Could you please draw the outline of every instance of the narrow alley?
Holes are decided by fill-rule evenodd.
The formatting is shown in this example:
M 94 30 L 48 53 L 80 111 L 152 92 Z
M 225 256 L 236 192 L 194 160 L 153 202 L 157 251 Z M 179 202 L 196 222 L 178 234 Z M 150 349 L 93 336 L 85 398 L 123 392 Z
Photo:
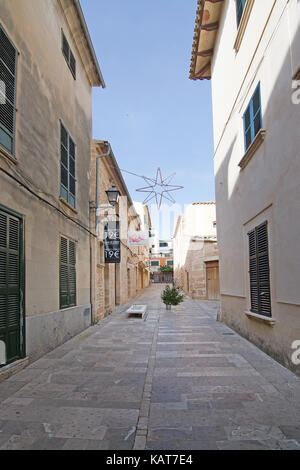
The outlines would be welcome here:
M 126 310 L 129 304 L 122 306 L 110 315 L 0 384 L 0 449 L 95 449 L 99 450 L 188 449 L 300 449 L 300 379 L 223 324 L 217 321 L 218 303 L 186 299 L 184 303 L 168 312 L 160 299 L 163 285 L 152 285 L 135 299 L 135 303 L 148 304 L 147 316 L 143 318 L 128 318 Z

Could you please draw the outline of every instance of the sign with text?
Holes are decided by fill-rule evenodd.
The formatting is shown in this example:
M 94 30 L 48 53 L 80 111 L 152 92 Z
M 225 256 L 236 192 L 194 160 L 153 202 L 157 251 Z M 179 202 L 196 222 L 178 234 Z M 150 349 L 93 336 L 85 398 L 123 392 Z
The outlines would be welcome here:
M 129 246 L 149 246 L 149 231 L 129 231 L 128 234 L 128 240 Z
M 116 222 L 106 222 L 104 229 L 104 245 L 105 263 L 120 263 L 121 261 L 120 249 L 121 249 L 120 237 L 119 222 L 115 221 Z

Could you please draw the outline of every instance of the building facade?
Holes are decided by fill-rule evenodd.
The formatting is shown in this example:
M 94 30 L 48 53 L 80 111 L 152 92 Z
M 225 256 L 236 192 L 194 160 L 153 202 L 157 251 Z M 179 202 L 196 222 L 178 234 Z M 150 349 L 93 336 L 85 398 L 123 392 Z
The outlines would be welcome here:
M 151 267 L 151 273 L 161 272 L 161 268 L 169 267 L 167 268 L 173 269 L 173 240 L 159 240 L 157 231 L 153 230 L 151 232 L 152 236 L 151 255 L 151 259 L 150 263 Z
M 149 236 L 149 242 L 150 254 L 158 254 L 159 252 L 159 234 L 157 229 L 152 228 L 150 231 Z
M 93 322 L 96 322 L 113 311 L 117 305 L 121 305 L 133 298 L 143 289 L 149 285 L 149 246 L 130 246 L 128 240 L 128 231 L 140 231 L 146 226 L 152 227 L 148 209 L 143 207 L 142 220 L 133 203 L 112 150 L 107 142 L 94 140 L 92 144 L 91 154 L 90 215 L 90 223 L 91 231 L 97 233 L 97 238 L 93 240 L 92 253 L 92 278 L 93 292 L 92 296 L 93 312 Z M 106 224 L 113 225 L 116 220 L 119 224 L 117 228 L 120 240 L 118 260 L 107 258 L 105 252 Z M 113 186 L 117 187 L 120 194 L 118 202 L 114 209 L 110 208 L 106 191 Z M 97 157 L 99 157 L 99 169 L 97 174 Z M 96 195 L 98 191 L 98 204 L 96 202 Z M 98 216 L 96 216 L 98 205 Z
M 0 339 L 5 345 L 7 366 L 19 360 L 36 359 L 89 326 L 91 317 L 90 274 L 89 187 L 88 175 L 90 168 L 89 154 L 92 132 L 92 117 L 91 98 L 93 86 L 105 86 L 79 3 L 75 0 L 50 0 L 46 2 L 21 2 L 17 0 L 1 0 L 0 21 L 0 78 L 3 86 L 0 104 L 0 307 Z
M 155 254 L 159 254 L 161 258 L 165 257 L 172 258 L 173 256 L 173 240 L 159 240 L 158 253 Z
M 151 219 L 148 206 L 144 204 L 141 202 L 133 201 L 133 205 L 136 212 L 139 215 L 140 219 L 140 227 L 141 231 L 146 232 L 148 232 L 148 239 L 147 244 L 148 248 L 150 248 L 150 244 L 151 224 Z
M 299 287 L 300 261 L 298 243 L 300 236 L 300 162 L 298 154 L 300 137 L 298 124 L 300 115 L 299 84 L 300 72 L 300 6 L 298 0 L 266 0 L 262 1 L 246 0 L 228 0 L 216 2 L 199 1 L 196 22 L 190 75 L 191 79 L 212 79 L 215 153 L 214 157 L 221 286 L 222 319 L 229 325 L 284 365 L 296 372 L 300 370 L 293 360 L 293 349 L 300 338 L 300 292 Z
M 218 300 L 220 291 L 219 284 L 219 263 L 218 248 L 216 232 L 216 210 L 214 202 L 203 202 L 201 203 L 195 203 L 187 207 L 184 214 L 178 217 L 173 239 L 174 253 L 174 278 L 176 285 L 193 298 L 205 300 Z
M 160 272 L 160 268 L 163 267 L 168 267 L 171 269 L 173 269 L 173 256 L 167 256 L 163 257 L 155 255 L 152 255 L 150 265 L 151 263 L 151 272 Z

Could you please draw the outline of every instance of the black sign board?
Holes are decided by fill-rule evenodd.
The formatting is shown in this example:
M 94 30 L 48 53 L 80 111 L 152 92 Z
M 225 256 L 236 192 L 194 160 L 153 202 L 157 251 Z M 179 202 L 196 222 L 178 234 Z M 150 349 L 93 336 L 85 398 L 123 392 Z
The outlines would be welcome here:
M 121 250 L 120 237 L 119 222 L 117 221 L 115 222 L 107 222 L 104 229 L 104 245 L 105 263 L 120 263 L 121 261 L 120 248 Z

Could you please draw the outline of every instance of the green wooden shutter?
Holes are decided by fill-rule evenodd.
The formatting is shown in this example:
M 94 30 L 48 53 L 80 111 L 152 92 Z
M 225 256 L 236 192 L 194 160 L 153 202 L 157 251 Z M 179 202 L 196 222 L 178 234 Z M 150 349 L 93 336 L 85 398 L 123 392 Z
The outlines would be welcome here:
M 256 229 L 257 249 L 258 279 L 259 283 L 258 287 L 258 291 L 260 310 L 260 314 L 271 317 L 271 303 L 270 280 L 269 258 L 268 247 L 268 227 L 266 222 Z
M 68 306 L 68 241 L 65 237 L 61 237 L 60 242 L 60 307 L 61 309 L 69 307 Z
M 76 304 L 76 246 L 74 242 L 70 240 L 69 243 L 69 306 L 75 306 Z
M 1 85 L 0 108 L 0 143 L 10 154 L 14 155 L 15 114 L 16 110 L 15 100 L 16 90 L 16 71 L 17 53 L 15 48 L 3 30 L 0 25 L 0 77 Z
M 60 309 L 71 307 L 76 305 L 76 246 L 74 242 L 64 237 L 61 237 L 60 242 Z
M 262 127 L 262 116 L 261 99 L 260 82 L 255 91 L 245 112 L 243 117 L 244 123 L 244 130 L 245 152 L 251 144 Z
M 21 346 L 20 342 L 21 328 L 21 262 L 20 232 L 21 228 L 20 224 L 20 220 L 1 211 L 0 212 L 0 340 L 4 341 L 6 347 L 7 363 L 11 362 L 21 356 Z
M 62 50 L 64 55 L 67 62 L 69 62 L 70 49 L 69 46 L 68 42 L 63 32 L 62 33 Z
M 68 65 L 74 78 L 75 80 L 76 78 L 76 61 L 74 55 L 71 50 L 68 42 L 63 32 L 62 33 L 62 51 Z
M 74 56 L 71 50 L 70 51 L 70 57 L 69 64 L 73 77 L 76 78 L 76 61 Z
M 75 207 L 76 186 L 75 171 L 75 144 L 69 134 L 69 181 L 68 190 L 69 192 L 68 197 L 68 201 L 71 205 Z
M 270 278 L 268 244 L 268 225 L 266 221 L 265 223 L 256 228 L 248 234 L 249 240 L 249 262 L 250 284 L 251 311 L 266 316 L 271 317 L 271 303 Z
M 76 186 L 75 163 L 75 144 L 65 127 L 61 124 L 61 176 L 60 195 L 70 204 L 75 208 L 76 202 Z
M 250 288 L 251 306 L 251 310 L 255 313 L 259 313 L 258 296 L 258 280 L 257 267 L 256 244 L 256 234 L 255 230 L 248 234 L 249 238 L 249 249 L 250 265 L 249 269 L 250 277 Z
M 246 0 L 236 0 L 237 19 L 237 25 L 239 26 L 242 17 L 246 2 Z

